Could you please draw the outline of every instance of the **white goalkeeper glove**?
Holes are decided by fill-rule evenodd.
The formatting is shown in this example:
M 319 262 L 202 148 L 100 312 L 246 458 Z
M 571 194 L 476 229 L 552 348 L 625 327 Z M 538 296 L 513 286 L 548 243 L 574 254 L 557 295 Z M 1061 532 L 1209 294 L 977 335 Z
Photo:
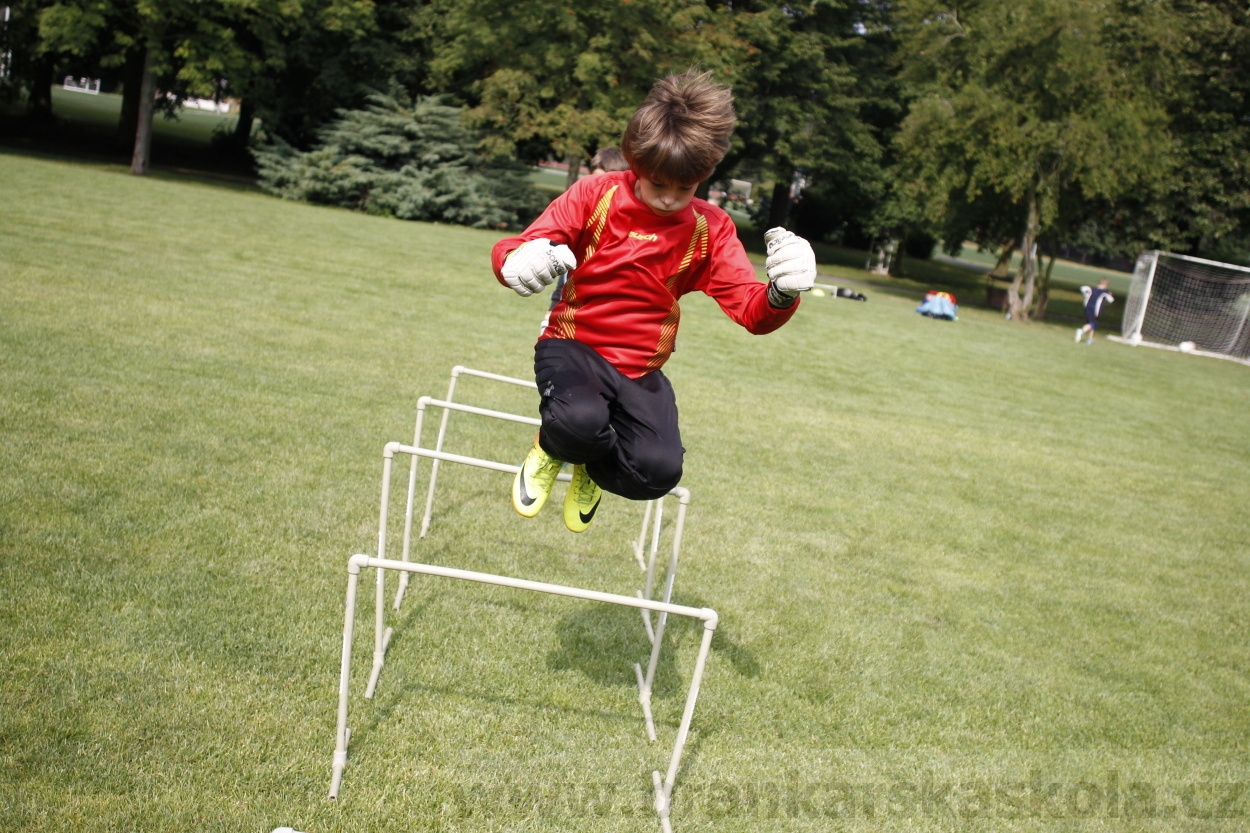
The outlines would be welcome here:
M 808 241 L 783 228 L 777 227 L 765 233 L 767 256 L 765 264 L 770 284 L 778 292 L 792 299 L 802 292 L 811 289 L 817 276 L 815 254 Z
M 502 267 L 501 272 L 506 284 L 521 296 L 527 296 L 538 292 L 577 266 L 573 252 L 565 245 L 553 245 L 549 239 L 538 238 L 525 243 L 509 254 Z

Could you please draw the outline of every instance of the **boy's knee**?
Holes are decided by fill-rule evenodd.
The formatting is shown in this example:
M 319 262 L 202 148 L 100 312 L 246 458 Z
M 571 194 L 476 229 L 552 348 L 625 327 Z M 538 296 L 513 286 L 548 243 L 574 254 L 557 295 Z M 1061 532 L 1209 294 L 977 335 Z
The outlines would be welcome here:
M 681 481 L 683 466 L 683 459 L 681 454 L 662 453 L 657 451 L 652 453 L 646 453 L 634 459 L 635 469 L 638 475 L 640 489 L 649 495 L 642 499 L 653 499 L 665 495 Z
M 631 455 L 627 463 L 616 455 L 610 455 L 587 463 L 587 470 L 596 483 L 608 491 L 631 500 L 654 500 L 668 494 L 680 481 L 682 474 L 682 452 L 680 447 L 675 454 L 664 454 L 655 449 L 648 453 Z
M 552 400 L 543 404 L 542 445 L 547 451 L 560 459 L 574 463 L 583 463 L 606 454 L 610 448 L 611 440 L 606 409 L 585 403 Z
M 561 423 L 565 430 L 573 434 L 588 437 L 596 436 L 605 430 L 609 421 L 608 407 L 596 396 L 581 396 L 565 399 L 552 397 L 544 402 L 544 416 Z

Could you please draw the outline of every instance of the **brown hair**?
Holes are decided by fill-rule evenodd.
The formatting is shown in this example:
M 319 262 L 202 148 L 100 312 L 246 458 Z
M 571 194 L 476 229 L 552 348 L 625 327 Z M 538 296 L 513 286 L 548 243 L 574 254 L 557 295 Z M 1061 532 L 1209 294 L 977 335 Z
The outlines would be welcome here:
M 691 70 L 679 75 L 671 75 L 657 82 L 645 100 L 633 114 L 622 139 L 621 149 L 630 166 L 638 175 L 653 177 L 667 184 L 693 185 L 709 177 L 727 152 L 735 118 L 732 93 L 728 87 L 715 82 L 711 71 L 701 73 Z
M 592 172 L 600 168 L 603 172 L 624 171 L 629 169 L 629 165 L 621 151 L 615 147 L 605 147 L 599 149 L 590 160 L 588 167 Z

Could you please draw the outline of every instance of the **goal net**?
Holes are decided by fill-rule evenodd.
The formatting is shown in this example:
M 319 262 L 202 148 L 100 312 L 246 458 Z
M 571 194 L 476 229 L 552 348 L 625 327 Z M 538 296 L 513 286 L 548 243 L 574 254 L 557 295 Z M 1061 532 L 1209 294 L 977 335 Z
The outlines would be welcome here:
M 1151 343 L 1162 346 L 1185 345 L 1183 349 L 1243 360 L 1250 359 L 1250 328 L 1246 325 L 1250 312 L 1250 268 L 1158 251 L 1146 251 L 1139 255 L 1123 319 L 1123 340 L 1132 343 Z

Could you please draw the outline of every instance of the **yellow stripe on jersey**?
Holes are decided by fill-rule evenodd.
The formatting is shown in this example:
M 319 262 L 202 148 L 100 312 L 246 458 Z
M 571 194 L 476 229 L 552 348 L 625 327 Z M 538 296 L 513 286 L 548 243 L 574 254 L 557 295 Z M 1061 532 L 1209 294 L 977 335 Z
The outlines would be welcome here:
M 694 231 L 686 252 L 680 264 L 677 272 L 668 278 L 666 286 L 670 292 L 674 292 L 678 278 L 688 269 L 693 260 L 696 247 L 698 248 L 702 259 L 706 259 L 709 242 L 709 229 L 706 217 L 697 212 L 693 212 L 696 220 Z
M 673 352 L 680 318 L 680 308 L 678 300 L 674 297 L 669 313 L 661 324 L 659 337 L 654 354 L 647 364 L 647 371 L 656 370 L 663 366 Z
M 575 339 L 575 318 L 576 308 L 571 305 L 567 305 L 550 323 L 556 338 L 571 339 Z M 566 282 L 565 289 L 569 286 Z
M 577 296 L 574 281 L 568 279 L 563 286 L 561 299 L 564 305 L 562 310 L 551 319 L 549 325 L 554 331 L 556 337 L 560 338 L 571 339 L 575 338 L 575 313 L 583 304 Z
M 577 297 L 574 281 L 570 280 L 564 284 L 562 299 L 565 305 L 564 309 L 549 322 L 558 338 L 575 339 L 575 316 L 582 303 Z M 595 253 L 606 225 L 610 204 L 618 186 L 614 185 L 600 199 L 587 221 L 586 228 L 592 231 L 592 238 L 583 255 L 581 261 L 582 265 Z
M 583 259 L 583 263 L 591 257 L 597 249 L 606 224 L 609 208 L 613 197 L 619 185 L 613 185 L 600 199 L 587 221 L 586 228 L 592 230 L 592 239 L 586 250 Z

